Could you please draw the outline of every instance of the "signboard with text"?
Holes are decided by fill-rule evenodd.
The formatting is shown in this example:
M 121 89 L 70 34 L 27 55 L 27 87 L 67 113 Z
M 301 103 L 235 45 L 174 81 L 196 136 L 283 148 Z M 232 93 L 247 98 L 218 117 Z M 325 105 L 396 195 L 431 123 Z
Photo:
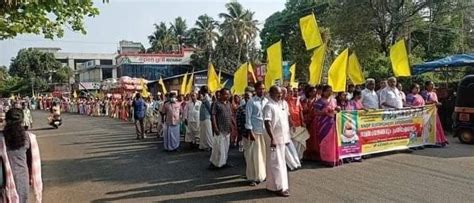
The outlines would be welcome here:
M 359 111 L 344 111 L 336 115 L 336 123 L 338 142 L 338 146 L 340 159 L 353 157 L 382 152 L 407 149 L 411 147 L 415 147 L 427 145 L 434 145 L 436 132 L 435 124 L 436 120 L 436 110 L 435 106 L 430 105 L 422 107 L 419 107 L 389 110 Z
M 157 54 L 142 54 L 130 55 L 124 54 L 126 55 L 120 55 L 117 59 L 117 63 L 118 65 L 125 64 L 140 64 L 163 65 L 190 65 L 191 57 L 191 56 L 193 52 L 185 52 L 182 54 L 172 54 L 164 55 L 166 54 L 161 55 Z

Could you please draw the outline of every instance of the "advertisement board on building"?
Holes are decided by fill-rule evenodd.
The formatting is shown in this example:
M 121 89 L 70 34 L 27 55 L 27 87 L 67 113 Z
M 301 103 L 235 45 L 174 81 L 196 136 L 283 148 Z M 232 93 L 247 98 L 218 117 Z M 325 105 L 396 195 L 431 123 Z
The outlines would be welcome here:
M 125 64 L 140 64 L 163 65 L 190 65 L 191 57 L 192 52 L 185 52 L 182 54 L 171 54 L 167 55 L 163 54 L 164 55 L 154 54 L 145 54 L 127 55 L 127 54 L 119 56 L 117 59 L 117 63 L 118 65 Z

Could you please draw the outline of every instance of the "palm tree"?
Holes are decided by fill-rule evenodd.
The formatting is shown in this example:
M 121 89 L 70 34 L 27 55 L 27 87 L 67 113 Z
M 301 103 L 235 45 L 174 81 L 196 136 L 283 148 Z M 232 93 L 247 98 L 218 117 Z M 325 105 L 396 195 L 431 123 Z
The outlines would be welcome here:
M 253 19 L 254 12 L 244 9 L 241 4 L 235 1 L 233 1 L 226 4 L 226 6 L 228 13 L 220 13 L 219 17 L 224 19 L 224 21 L 219 28 L 223 35 L 228 37 L 227 41 L 232 43 L 236 43 L 239 47 L 238 54 L 238 58 L 239 62 L 244 62 L 241 59 L 242 53 L 247 50 L 252 41 L 254 41 L 258 30 L 257 25 L 258 21 Z M 246 46 L 244 50 L 242 49 Z M 248 58 L 245 59 L 248 60 Z
M 148 51 L 155 52 L 166 52 L 171 51 L 173 46 L 177 43 L 177 40 L 173 33 L 172 29 L 167 27 L 165 23 L 161 21 L 160 25 L 154 24 L 155 28 L 155 30 L 153 34 L 149 36 L 148 37 L 150 45 L 151 43 L 151 47 Z
M 209 58 L 209 54 L 212 52 L 213 48 L 213 44 L 216 42 L 219 35 L 216 31 L 216 27 L 218 26 L 218 23 L 211 17 L 206 14 L 198 17 L 198 19 L 195 24 L 196 27 L 192 28 L 190 33 L 193 35 L 194 40 L 197 46 L 205 51 Z
M 170 24 L 170 29 L 177 40 L 179 46 L 183 43 L 183 39 L 187 37 L 187 28 L 186 21 L 180 17 L 175 18 L 175 22 Z

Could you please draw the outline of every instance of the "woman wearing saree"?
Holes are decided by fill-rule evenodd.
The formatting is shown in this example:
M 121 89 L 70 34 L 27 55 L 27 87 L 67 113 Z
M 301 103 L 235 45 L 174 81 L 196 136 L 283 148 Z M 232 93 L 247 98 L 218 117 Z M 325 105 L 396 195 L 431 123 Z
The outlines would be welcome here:
M 310 133 L 310 137 L 307 141 L 307 149 L 304 154 L 304 157 L 309 160 L 318 160 L 328 165 L 332 166 L 337 165 L 337 152 L 338 154 L 337 145 L 335 131 L 335 118 L 336 112 L 340 110 L 337 106 L 336 101 L 332 96 L 332 89 L 330 85 L 325 85 L 322 89 L 322 93 L 321 98 L 316 101 L 314 105 L 314 117 L 312 123 L 309 127 L 311 129 Z
M 406 106 L 411 107 L 415 107 L 424 106 L 425 104 L 425 102 L 423 98 L 419 93 L 420 91 L 420 86 L 416 83 L 412 85 L 410 89 L 410 93 L 406 96 Z
M 434 83 L 431 81 L 427 81 L 425 84 L 425 91 L 423 91 L 422 95 L 427 105 L 431 104 L 435 104 L 437 107 L 442 105 L 441 104 L 438 100 L 437 94 L 434 90 Z M 444 146 L 449 143 L 446 137 L 438 114 L 436 116 L 436 144 L 442 146 Z

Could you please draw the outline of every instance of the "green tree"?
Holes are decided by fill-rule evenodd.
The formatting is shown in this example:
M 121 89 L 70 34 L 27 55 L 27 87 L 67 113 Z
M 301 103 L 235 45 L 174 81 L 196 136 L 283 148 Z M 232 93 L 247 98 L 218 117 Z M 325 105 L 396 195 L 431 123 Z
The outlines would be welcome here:
M 69 79 L 72 74 L 71 70 L 67 67 L 62 66 L 62 64 L 56 60 L 52 53 L 47 53 L 39 51 L 35 49 L 30 48 L 28 49 L 21 49 L 18 53 L 16 57 L 12 60 L 10 65 L 9 74 L 13 77 L 17 77 L 25 81 L 18 83 L 21 84 L 26 84 L 29 88 L 27 92 L 31 92 L 31 88 L 33 88 L 37 91 L 47 91 L 49 88 L 49 84 L 60 83 L 68 83 Z
M 180 17 L 177 17 L 174 23 L 171 23 L 170 28 L 177 41 L 177 45 L 180 46 L 184 43 L 184 39 L 187 37 L 188 33 L 186 21 Z
M 2 65 L 1 67 L 0 65 L 0 81 L 5 81 L 8 77 L 9 76 L 8 73 L 7 67 Z
M 218 24 L 213 18 L 207 15 L 201 15 L 196 22 L 194 27 L 190 30 L 189 35 L 191 39 L 192 44 L 196 47 L 196 53 L 191 56 L 192 60 L 192 65 L 198 69 L 204 69 L 206 68 L 214 49 L 213 48 L 213 44 L 215 44 L 219 36 L 219 35 L 216 31 Z
M 377 79 L 391 75 L 391 66 L 389 58 L 389 47 L 400 39 L 405 38 L 410 54 L 412 65 L 423 61 L 435 59 L 457 53 L 465 53 L 473 50 L 472 45 L 472 30 L 474 22 L 472 1 L 419 0 L 363 0 L 357 1 L 345 0 L 341 1 L 333 0 L 289 0 L 285 5 L 285 9 L 272 15 L 267 19 L 260 35 L 261 39 L 261 46 L 263 50 L 278 40 L 282 40 L 283 46 L 283 58 L 297 64 L 297 75 L 300 79 L 307 80 L 307 69 L 310 59 L 311 51 L 306 51 L 303 43 L 298 25 L 299 18 L 311 13 L 315 13 L 321 30 L 323 39 L 328 45 L 324 74 L 327 74 L 327 69 L 338 52 L 346 48 L 356 52 L 366 75 Z
M 220 30 L 224 39 L 225 43 L 228 43 L 229 45 L 236 44 L 238 45 L 237 54 L 236 60 L 237 62 L 236 66 L 240 64 L 249 60 L 248 56 L 248 52 L 256 38 L 258 30 L 257 25 L 258 21 L 253 19 L 254 13 L 249 10 L 243 8 L 241 4 L 235 1 L 232 1 L 226 4 L 227 13 L 220 13 L 219 17 L 224 19 L 224 22 L 220 26 Z
M 178 42 L 176 37 L 172 29 L 167 26 L 165 22 L 161 22 L 160 24 L 154 24 L 155 30 L 153 34 L 149 36 L 148 37 L 151 46 L 148 51 L 149 52 L 169 52 L 173 50 L 173 45 L 176 45 Z
M 86 33 L 84 26 L 84 17 L 94 17 L 99 14 L 99 10 L 94 6 L 92 0 L 69 1 L 43 1 L 25 0 L 17 1 L 7 1 L 0 4 L 0 40 L 5 39 L 12 38 L 20 34 L 43 34 L 45 38 L 63 37 L 64 31 L 64 25 L 75 31 L 78 31 L 84 34 Z

